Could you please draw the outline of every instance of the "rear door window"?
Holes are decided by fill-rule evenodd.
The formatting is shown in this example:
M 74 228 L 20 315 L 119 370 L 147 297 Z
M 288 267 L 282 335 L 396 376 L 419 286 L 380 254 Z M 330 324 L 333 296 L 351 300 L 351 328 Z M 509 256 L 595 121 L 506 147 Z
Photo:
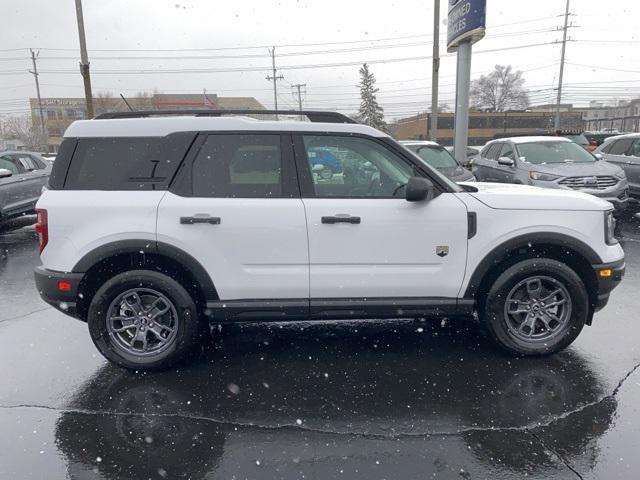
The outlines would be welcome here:
M 636 139 L 633 143 L 628 153 L 628 155 L 640 158 L 640 139 Z
M 630 138 L 623 138 L 613 142 L 609 148 L 607 153 L 614 155 L 626 155 L 634 139 Z
M 291 196 L 288 186 L 294 179 L 292 168 L 288 160 L 284 163 L 280 134 L 212 134 L 207 137 L 192 165 L 191 178 L 193 196 L 200 197 L 229 198 L 279 198 Z
M 79 138 L 71 162 L 64 184 L 64 189 L 79 190 L 165 190 L 173 177 L 195 135 L 194 133 L 183 132 L 161 137 L 123 137 L 101 138 Z
M 28 154 L 16 154 L 11 156 L 16 160 L 23 170 L 27 172 L 37 170 L 41 168 L 36 161 Z

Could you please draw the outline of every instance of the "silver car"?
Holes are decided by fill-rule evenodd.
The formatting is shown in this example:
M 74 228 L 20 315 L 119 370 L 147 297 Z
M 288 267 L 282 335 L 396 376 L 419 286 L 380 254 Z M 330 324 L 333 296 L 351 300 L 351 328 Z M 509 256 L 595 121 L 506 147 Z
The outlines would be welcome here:
M 607 138 L 603 144 L 598 147 L 595 151 L 596 156 L 600 156 L 606 161 L 616 165 L 623 169 L 627 177 L 629 185 L 629 195 L 640 200 L 640 133 L 634 133 L 611 137 Z
M 474 161 L 473 172 L 478 181 L 524 184 L 548 188 L 576 190 L 602 198 L 612 203 L 617 210 L 625 209 L 628 202 L 628 184 L 626 174 L 620 167 L 599 159 L 574 142 L 565 138 L 550 136 L 518 137 L 504 138 L 488 142 Z
M 13 151 L 0 152 L 0 222 L 21 215 L 34 213 L 35 204 L 40 196 L 43 187 L 47 184 L 51 169 L 51 165 L 38 154 L 33 152 Z

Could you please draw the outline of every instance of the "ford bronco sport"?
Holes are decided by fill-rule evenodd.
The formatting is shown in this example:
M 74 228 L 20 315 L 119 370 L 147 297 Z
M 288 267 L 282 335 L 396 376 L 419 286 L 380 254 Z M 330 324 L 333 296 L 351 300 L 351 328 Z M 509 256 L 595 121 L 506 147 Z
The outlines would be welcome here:
M 164 368 L 187 356 L 205 336 L 209 323 L 267 321 L 470 316 L 476 311 L 481 324 L 499 347 L 515 355 L 543 355 L 559 351 L 571 343 L 605 303 L 624 272 L 624 252 L 615 238 L 611 203 L 583 193 L 526 186 L 453 183 L 383 133 L 332 112 L 304 112 L 309 121 L 262 121 L 249 111 L 153 112 L 107 113 L 95 119 L 75 122 L 67 129 L 46 190 L 37 205 L 42 265 L 34 274 L 42 299 L 64 312 L 87 322 L 92 340 L 106 358 L 121 366 L 138 370 Z M 342 164 L 327 176 L 314 170 L 311 152 L 328 151 Z

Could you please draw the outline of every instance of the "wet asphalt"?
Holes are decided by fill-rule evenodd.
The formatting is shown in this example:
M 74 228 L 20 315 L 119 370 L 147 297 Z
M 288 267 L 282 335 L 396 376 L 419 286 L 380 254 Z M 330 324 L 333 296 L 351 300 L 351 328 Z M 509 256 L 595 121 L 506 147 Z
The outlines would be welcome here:
M 544 359 L 513 359 L 495 351 L 471 321 L 378 321 L 243 325 L 223 326 L 193 362 L 177 370 L 141 375 L 110 366 L 95 350 L 85 324 L 55 311 L 40 300 L 32 281 L 32 268 L 39 264 L 32 218 L 23 218 L 0 230 L 0 479 L 218 479 L 378 479 L 575 478 L 640 479 L 640 220 L 627 219 L 622 226 L 623 245 L 627 256 L 627 277 L 612 295 L 610 303 L 567 351 Z

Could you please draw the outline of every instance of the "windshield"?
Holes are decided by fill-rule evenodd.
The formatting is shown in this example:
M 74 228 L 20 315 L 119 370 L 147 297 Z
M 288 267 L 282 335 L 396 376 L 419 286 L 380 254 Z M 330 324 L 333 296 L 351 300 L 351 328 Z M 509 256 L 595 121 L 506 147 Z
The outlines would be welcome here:
M 588 140 L 584 134 L 576 134 L 574 135 L 562 135 L 566 138 L 579 145 L 584 146 L 590 145 Z
M 406 147 L 415 153 L 423 160 L 432 167 L 438 169 L 438 170 L 454 168 L 458 166 L 457 162 L 453 157 L 444 147 L 433 145 L 409 145 Z
M 580 163 L 588 163 L 596 161 L 595 157 L 575 143 L 563 141 L 544 141 L 546 142 L 524 143 L 517 146 L 520 157 L 525 161 L 534 164 L 571 163 L 571 162 Z

